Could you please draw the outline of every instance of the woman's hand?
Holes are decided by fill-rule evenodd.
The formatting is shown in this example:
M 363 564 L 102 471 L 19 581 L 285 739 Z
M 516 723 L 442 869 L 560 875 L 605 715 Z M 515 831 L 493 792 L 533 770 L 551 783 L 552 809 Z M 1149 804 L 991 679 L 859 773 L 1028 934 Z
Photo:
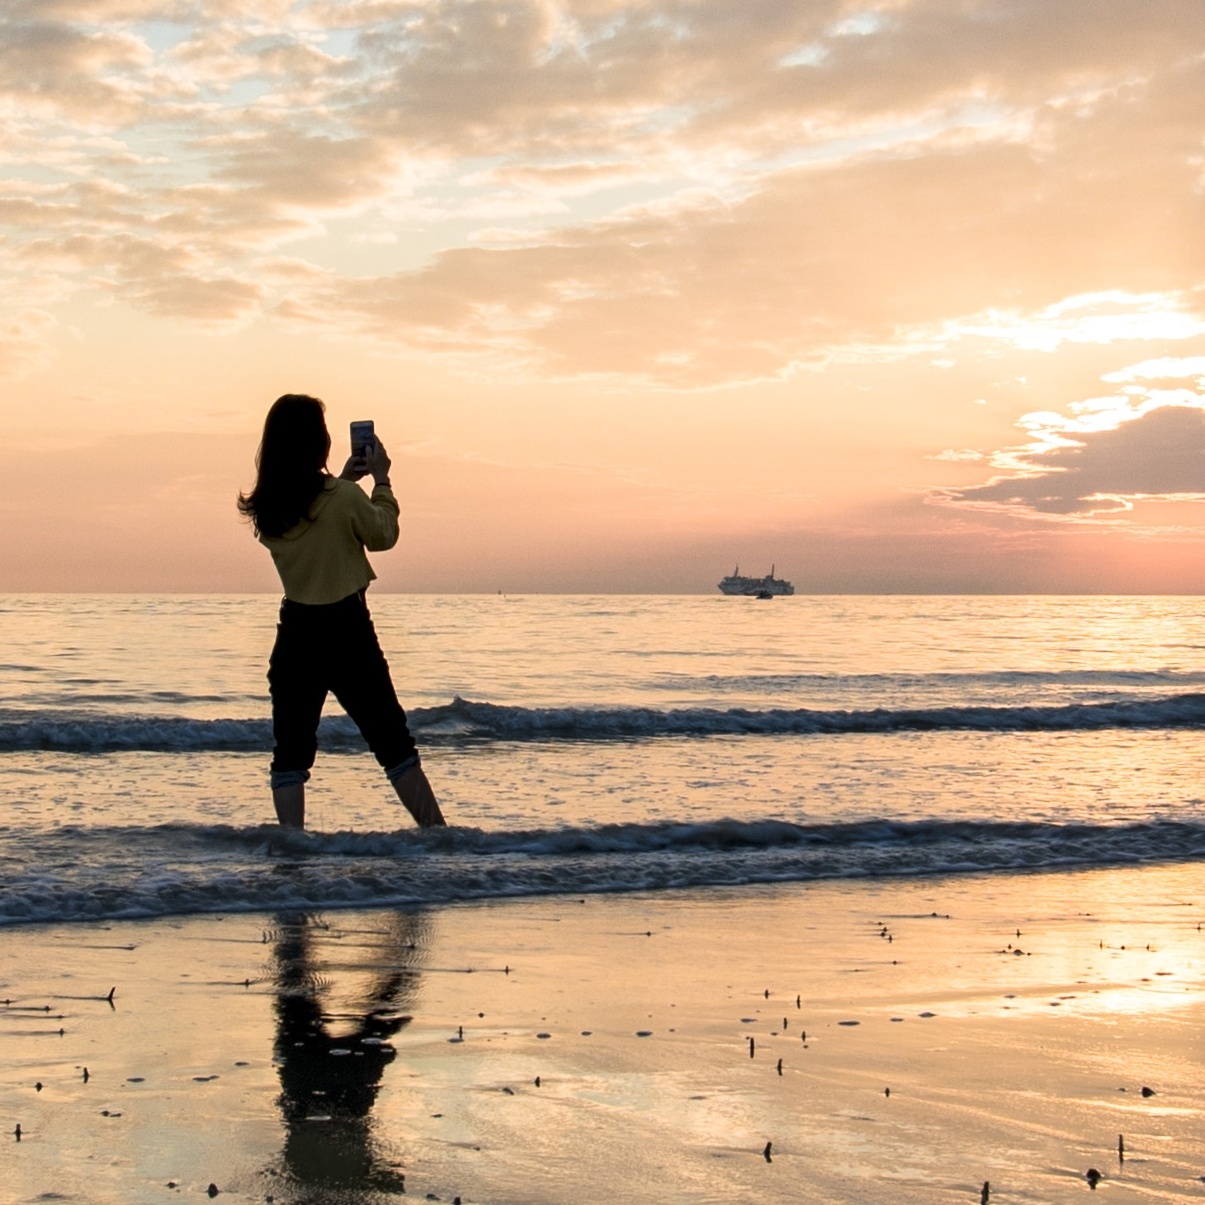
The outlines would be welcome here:
M 391 465 L 391 461 L 383 445 L 379 439 L 374 439 L 372 447 L 365 461 L 368 471 L 372 474 L 375 484 L 389 484 L 389 476 Z
M 339 476 L 342 479 L 354 482 L 361 480 L 369 471 L 367 461 L 351 456 L 347 461 Z

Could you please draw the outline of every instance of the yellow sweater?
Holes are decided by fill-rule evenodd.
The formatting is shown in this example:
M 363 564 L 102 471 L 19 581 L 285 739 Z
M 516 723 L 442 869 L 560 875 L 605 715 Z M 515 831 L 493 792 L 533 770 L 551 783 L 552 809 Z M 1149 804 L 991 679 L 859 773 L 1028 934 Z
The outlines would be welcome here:
M 356 483 L 330 476 L 311 508 L 312 518 L 301 522 L 280 537 L 260 537 L 261 542 L 270 550 L 288 600 L 311 605 L 334 603 L 365 588 L 376 577 L 364 552 L 390 550 L 399 539 L 398 504 L 388 485 L 375 485 L 370 498 Z

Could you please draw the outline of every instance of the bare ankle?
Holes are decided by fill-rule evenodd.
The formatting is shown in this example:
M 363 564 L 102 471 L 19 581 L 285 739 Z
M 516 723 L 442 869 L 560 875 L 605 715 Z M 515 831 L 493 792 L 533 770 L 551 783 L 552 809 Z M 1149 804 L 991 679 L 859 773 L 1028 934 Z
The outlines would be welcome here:
M 274 807 L 279 824 L 283 827 L 304 829 L 305 809 L 305 788 L 303 784 L 272 788 Z

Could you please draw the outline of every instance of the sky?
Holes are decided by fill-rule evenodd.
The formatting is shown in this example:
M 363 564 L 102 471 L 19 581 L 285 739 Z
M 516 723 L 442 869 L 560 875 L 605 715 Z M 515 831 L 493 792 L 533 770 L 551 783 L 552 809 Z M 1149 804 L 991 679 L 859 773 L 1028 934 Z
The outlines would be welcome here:
M 276 591 L 275 574 L 233 504 L 251 483 L 262 416 L 278 394 L 305 391 L 326 400 L 338 472 L 351 419 L 371 418 L 392 457 L 404 531 L 397 550 L 375 558 L 380 589 L 402 591 L 712 592 L 724 573 L 778 571 L 802 592 L 1205 592 L 1205 7 L 1200 0 L 237 0 L 4 0 L 0 31 L 0 591 Z

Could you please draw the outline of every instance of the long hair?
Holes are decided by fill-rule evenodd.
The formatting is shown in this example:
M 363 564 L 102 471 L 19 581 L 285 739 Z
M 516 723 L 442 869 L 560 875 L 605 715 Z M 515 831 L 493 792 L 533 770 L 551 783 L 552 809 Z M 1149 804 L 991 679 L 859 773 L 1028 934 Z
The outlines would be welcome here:
M 331 440 L 325 424 L 323 401 L 307 395 L 287 394 L 277 399 L 268 412 L 256 458 L 257 480 L 249 494 L 239 494 L 238 509 L 251 520 L 257 535 L 280 537 L 308 516 L 311 507 L 324 486 Z

